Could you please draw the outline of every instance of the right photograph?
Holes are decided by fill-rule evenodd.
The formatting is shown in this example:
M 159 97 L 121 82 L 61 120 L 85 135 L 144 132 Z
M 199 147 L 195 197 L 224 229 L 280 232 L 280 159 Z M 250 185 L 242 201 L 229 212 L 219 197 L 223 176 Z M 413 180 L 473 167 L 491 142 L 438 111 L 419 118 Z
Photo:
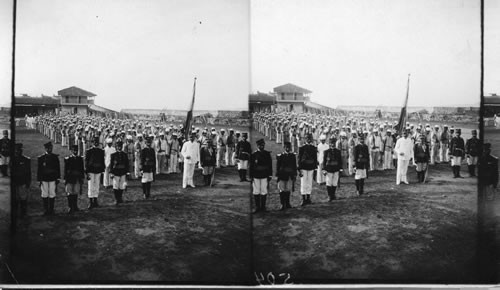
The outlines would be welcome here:
M 482 242 L 478 228 L 478 176 L 484 151 L 482 137 L 494 131 L 492 122 L 500 121 L 492 112 L 484 133 L 480 129 L 481 78 L 481 1 L 340 1 L 256 0 L 251 2 L 251 90 L 249 106 L 252 123 L 251 142 L 255 149 L 250 158 L 249 172 L 252 183 L 253 267 L 256 282 L 263 285 L 297 283 L 426 283 L 477 284 L 486 279 L 479 267 L 485 254 L 477 251 Z

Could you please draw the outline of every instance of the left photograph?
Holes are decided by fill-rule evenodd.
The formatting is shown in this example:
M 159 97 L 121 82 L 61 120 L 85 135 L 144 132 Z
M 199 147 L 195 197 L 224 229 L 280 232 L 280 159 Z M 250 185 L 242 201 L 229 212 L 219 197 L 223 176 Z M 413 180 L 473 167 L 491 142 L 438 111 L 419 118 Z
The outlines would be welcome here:
M 16 281 L 22 284 L 94 284 L 151 282 L 157 284 L 251 284 L 251 242 L 250 192 L 245 164 L 250 152 L 248 107 L 249 81 L 249 2 L 244 0 L 132 1 L 27 1 L 17 2 L 14 101 L 12 109 L 16 124 L 13 177 L 16 200 L 15 234 L 11 236 L 11 269 Z

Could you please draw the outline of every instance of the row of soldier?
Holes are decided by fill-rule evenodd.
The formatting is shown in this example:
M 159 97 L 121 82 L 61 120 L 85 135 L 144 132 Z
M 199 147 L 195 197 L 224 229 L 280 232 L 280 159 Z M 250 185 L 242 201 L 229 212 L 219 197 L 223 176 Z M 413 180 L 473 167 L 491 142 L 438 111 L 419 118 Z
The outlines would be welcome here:
M 285 151 L 277 157 L 277 167 L 278 187 L 283 210 L 289 206 L 290 186 L 283 179 L 293 184 L 296 176 L 291 173 L 298 169 L 301 184 L 302 206 L 311 202 L 312 176 L 316 173 L 316 182 L 323 185 L 326 181 L 328 194 L 331 200 L 335 199 L 335 191 L 340 175 L 354 175 L 357 195 L 363 194 L 364 182 L 368 171 L 397 168 L 396 184 L 408 183 L 407 170 L 410 163 L 416 167 L 418 182 L 424 182 L 429 165 L 450 160 L 454 178 L 461 177 L 460 168 L 463 160 L 466 156 L 470 177 L 475 176 L 475 169 L 480 153 L 481 142 L 477 137 L 477 130 L 471 130 L 472 137 L 465 142 L 461 136 L 461 129 L 449 129 L 445 124 L 442 131 L 438 125 L 432 130 L 429 124 L 424 127 L 407 124 L 401 136 L 396 136 L 394 125 L 376 123 L 350 120 L 341 128 L 333 128 L 332 123 L 318 124 L 320 135 L 315 140 L 316 125 L 309 123 L 317 117 L 324 119 L 324 117 L 310 114 L 292 114 L 283 120 L 276 123 L 289 131 L 288 135 L 276 134 L 276 142 L 284 144 Z M 257 211 L 264 209 L 268 185 L 272 175 L 269 155 L 265 158 L 259 152 L 254 158 L 264 158 L 268 167 L 266 173 L 262 172 L 256 175 L 261 176 L 268 174 L 265 179 L 260 179 L 260 183 L 254 183 L 254 194 Z M 271 130 L 265 125 L 270 123 L 269 119 L 276 120 L 276 114 L 258 113 L 254 115 L 254 128 L 272 140 Z M 289 161 L 287 168 L 288 175 L 281 172 L 280 166 L 287 162 L 279 162 L 285 156 L 292 159 L 294 148 L 298 148 L 298 162 Z M 386 135 L 382 137 L 382 132 L 387 128 Z M 298 128 L 296 120 L 302 120 Z M 324 144 L 328 138 L 329 144 Z M 259 143 L 264 144 L 263 138 Z M 351 137 L 347 139 L 349 132 Z
M 120 204 L 123 200 L 123 193 L 127 185 L 127 180 L 141 178 L 144 197 L 149 198 L 151 191 L 151 182 L 155 180 L 155 176 L 164 172 L 159 164 L 170 162 L 171 173 L 175 173 L 178 159 L 183 175 L 183 188 L 189 187 L 195 187 L 193 179 L 195 167 L 201 168 L 205 186 L 213 184 L 214 168 L 224 166 L 224 162 L 219 156 L 226 156 L 226 164 L 230 165 L 237 163 L 240 181 L 246 181 L 248 162 L 251 151 L 247 133 L 235 134 L 230 128 L 228 137 L 224 137 L 225 133 L 223 128 L 218 135 L 214 128 L 209 136 L 206 130 L 200 133 L 195 127 L 189 136 L 189 140 L 182 142 L 182 136 L 179 145 L 182 149 L 177 151 L 179 159 L 172 152 L 172 143 L 178 142 L 177 135 L 183 132 L 174 128 L 172 134 L 165 134 L 160 131 L 156 135 L 147 133 L 152 129 L 150 125 L 146 123 L 144 132 L 145 138 L 142 133 L 126 136 L 126 144 L 122 140 L 123 134 L 113 134 L 113 130 L 103 130 L 107 133 L 105 141 L 106 146 L 101 150 L 101 130 L 96 130 L 91 148 L 86 150 L 82 154 L 80 146 L 76 144 L 70 145 L 71 155 L 65 158 L 64 173 L 65 190 L 68 196 L 69 213 L 77 210 L 77 194 L 81 192 L 84 178 L 88 180 L 89 209 L 96 207 L 101 177 L 104 187 L 113 187 L 116 203 Z M 61 177 L 60 173 L 58 157 L 52 153 L 53 144 L 49 142 L 45 144 L 46 153 L 38 158 L 38 169 L 37 180 L 39 181 L 46 215 L 51 215 L 54 211 L 55 190 Z M 30 164 L 29 158 L 22 155 L 22 144 L 16 144 L 15 166 L 18 168 L 14 183 L 17 192 L 22 215 L 26 215 L 27 195 L 31 179 Z M 234 151 L 227 149 L 229 136 L 233 136 L 236 143 Z M 41 132 L 46 132 L 46 123 L 36 123 Z M 88 132 L 93 132 L 90 124 Z M 172 136 L 168 142 L 166 135 Z

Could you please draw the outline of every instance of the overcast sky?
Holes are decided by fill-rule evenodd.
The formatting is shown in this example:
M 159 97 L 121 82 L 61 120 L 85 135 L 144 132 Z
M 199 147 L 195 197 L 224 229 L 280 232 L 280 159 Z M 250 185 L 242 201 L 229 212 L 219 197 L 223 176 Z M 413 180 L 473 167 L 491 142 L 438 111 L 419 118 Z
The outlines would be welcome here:
M 123 0 L 100 1 L 96 0 L 23 0 L 17 2 L 16 94 L 48 95 L 57 94 L 58 90 L 72 86 L 76 86 L 96 94 L 95 104 L 117 110 L 125 108 L 187 109 L 191 99 L 194 76 L 198 77 L 195 109 L 246 110 L 248 106 L 249 80 L 249 2 L 245 0 L 147 0 L 143 1 Z
M 13 4 L 12 0 L 2 0 L 0 3 L 0 64 L 1 69 L 0 70 L 0 106 L 10 105 L 11 101 L 11 92 L 12 70 L 11 71 L 12 63 L 12 43 L 13 23 L 12 25 L 13 17 Z
M 484 36 L 484 56 L 485 60 L 484 69 L 484 92 L 486 96 L 493 93 L 500 95 L 500 0 L 485 0 L 485 11 L 484 15 L 485 19 Z
M 347 105 L 402 105 L 406 91 L 407 75 L 411 74 L 409 106 L 445 106 L 465 104 L 479 105 L 480 95 L 480 0 L 356 0 L 352 1 L 318 0 L 252 0 L 251 29 L 252 91 L 270 92 L 275 87 L 289 82 L 311 90 L 311 100 L 328 106 Z

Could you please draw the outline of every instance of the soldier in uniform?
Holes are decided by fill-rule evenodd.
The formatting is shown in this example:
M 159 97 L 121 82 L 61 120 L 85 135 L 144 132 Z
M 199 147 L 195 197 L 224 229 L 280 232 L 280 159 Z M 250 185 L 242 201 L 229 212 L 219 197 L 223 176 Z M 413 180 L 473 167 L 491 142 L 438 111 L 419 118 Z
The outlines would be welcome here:
M 123 146 L 123 142 L 120 138 L 116 142 L 116 151 L 111 155 L 110 170 L 110 177 L 112 180 L 113 187 L 113 191 L 117 205 L 123 202 L 123 192 L 126 188 L 127 184 L 126 179 L 127 175 L 129 175 L 129 162 L 128 155 L 122 151 Z
M 226 161 L 226 165 L 229 166 L 234 166 L 232 157 L 235 150 L 235 145 L 237 141 L 235 138 L 234 131 L 233 129 L 229 129 L 229 134 L 227 137 L 227 144 Z
M 336 139 L 332 136 L 329 141 L 329 148 L 324 152 L 322 161 L 323 165 L 323 169 L 321 173 L 319 171 L 318 174 L 323 174 L 326 178 L 326 183 L 327 191 L 329 198 L 330 202 L 336 199 L 336 190 L 339 183 L 339 174 L 343 171 L 342 162 L 342 154 L 340 149 L 336 148 Z
M 312 190 L 313 174 L 318 165 L 317 154 L 318 150 L 316 146 L 312 145 L 312 134 L 308 134 L 306 140 L 306 144 L 300 147 L 299 146 L 298 164 L 299 176 L 301 179 L 301 193 L 303 201 L 302 206 L 312 203 L 310 198 Z
M 237 166 L 240 178 L 240 182 L 247 181 L 246 177 L 248 168 L 248 163 L 250 158 L 251 150 L 251 145 L 247 140 L 248 137 L 248 133 L 244 132 L 243 134 L 242 132 L 242 140 L 239 141 L 236 146 L 236 150 Z
M 172 138 L 169 144 L 169 147 L 170 151 L 168 155 L 170 159 L 168 163 L 169 165 L 168 173 L 178 173 L 178 167 L 179 155 L 180 145 L 179 141 L 177 137 L 177 133 L 175 131 L 172 135 Z
M 88 189 L 89 205 L 88 210 L 99 206 L 97 200 L 98 199 L 100 182 L 101 175 L 105 170 L 105 154 L 103 149 L 99 148 L 100 141 L 98 137 L 94 137 L 94 142 L 92 148 L 88 149 L 85 155 L 85 168 L 87 176 L 88 184 Z
M 223 167 L 227 166 L 229 164 L 225 164 L 225 166 L 221 165 L 226 162 L 225 161 L 225 157 L 227 149 L 226 148 L 227 144 L 227 140 L 228 138 L 226 134 L 225 136 L 225 130 L 221 128 L 220 133 L 220 134 L 217 138 L 217 168 Z
M 266 211 L 266 202 L 269 184 L 272 177 L 272 159 L 271 155 L 269 151 L 264 150 L 265 144 L 264 139 L 260 139 L 256 142 L 257 144 L 258 150 L 252 153 L 250 157 L 250 177 L 252 182 L 254 201 L 255 199 L 255 207 L 256 209 L 254 213 Z
M 14 201 L 15 203 L 14 210 L 18 211 L 17 210 L 18 204 L 20 208 L 20 216 L 22 217 L 26 216 L 27 212 L 27 205 L 29 196 L 29 192 L 31 181 L 31 160 L 27 157 L 22 154 L 23 153 L 22 148 L 23 146 L 20 142 L 15 145 L 15 153 L 13 162 L 12 175 L 12 186 L 15 193 Z
M 11 141 L 8 137 L 8 130 L 3 130 L 3 137 L 0 141 L 0 171 L 3 177 L 8 176 L 8 167 L 10 163 L 10 159 Z
M 460 137 L 461 133 L 461 129 L 457 128 L 455 131 L 455 137 L 452 138 L 450 142 L 450 149 L 449 153 L 451 160 L 451 164 L 454 175 L 454 178 L 462 178 L 461 174 L 460 176 L 460 171 L 462 159 L 465 155 L 465 143 L 462 137 Z
M 67 194 L 68 204 L 69 209 L 68 212 L 70 214 L 79 210 L 77 205 L 78 201 L 78 196 L 81 192 L 83 183 L 83 180 L 85 176 L 84 167 L 84 161 L 82 156 L 78 156 L 78 145 L 72 145 L 72 154 L 64 159 L 64 171 L 65 189 Z
M 480 139 L 477 138 L 477 130 L 472 130 L 472 138 L 468 139 L 465 145 L 466 149 L 465 151 L 467 158 L 467 162 L 468 166 L 469 176 L 472 177 L 476 176 L 475 172 L 475 168 L 477 164 L 480 153 L 480 149 L 481 143 Z
M 431 144 L 430 142 L 431 147 L 430 164 L 433 165 L 440 162 L 439 161 L 440 143 L 439 137 L 440 135 L 439 130 L 439 126 L 435 125 L 434 129 L 435 129 L 431 134 Z
M 154 180 L 154 175 L 156 168 L 156 158 L 154 149 L 151 147 L 152 143 L 153 135 L 147 137 L 146 142 L 146 147 L 142 149 L 141 154 L 141 162 L 140 166 L 142 179 L 141 180 L 144 197 L 146 199 L 150 198 L 151 188 L 151 184 Z
M 340 150 L 342 159 L 341 158 L 342 164 L 341 166 L 343 170 L 340 173 L 344 176 L 348 176 L 348 170 L 349 150 L 348 146 L 349 147 L 347 139 L 347 134 L 345 131 L 341 131 L 343 132 L 340 132 L 340 137 L 337 141 L 335 147 Z
M 428 169 L 429 162 L 430 156 L 430 152 L 428 144 L 427 144 L 425 135 L 420 135 L 419 138 L 418 142 L 414 145 L 414 154 L 416 166 L 417 178 L 418 182 L 422 183 L 425 179 L 425 174 Z
M 128 170 L 128 176 L 132 179 L 136 179 L 134 167 L 135 160 L 134 159 L 135 151 L 134 153 L 134 148 L 133 139 L 131 135 L 127 135 L 126 138 L 126 144 L 124 144 L 123 148 L 123 152 L 128 155 L 127 156 L 129 165 Z
M 495 190 L 497 188 L 499 175 L 498 166 L 498 158 L 491 155 L 491 143 L 484 143 L 482 153 L 478 161 L 478 172 L 479 194 L 479 198 L 481 202 L 485 200 L 490 196 L 494 196 Z M 485 205 L 481 203 L 480 205 Z
M 394 144 L 394 140 L 391 135 L 392 134 L 391 129 L 387 130 L 385 138 L 383 140 L 383 152 L 382 150 L 383 156 L 383 170 L 389 170 L 393 169 L 393 164 L 392 160 Z
M 398 185 L 402 182 L 409 185 L 407 178 L 407 171 L 410 160 L 412 159 L 414 154 L 413 150 L 414 144 L 411 138 L 408 137 L 409 133 L 407 128 L 406 130 L 403 130 L 403 136 L 396 141 L 395 149 L 394 149 L 397 155 L 397 177 L 396 184 Z
M 212 179 L 214 171 L 214 168 L 216 164 L 216 153 L 212 145 L 212 140 L 208 139 L 206 145 L 201 147 L 200 154 L 200 162 L 202 169 L 202 173 L 204 180 L 204 186 L 208 186 L 212 184 Z
M 138 178 L 139 178 L 141 174 L 140 171 L 141 167 L 141 152 L 144 147 L 145 149 L 145 144 L 143 140 L 143 136 L 142 134 L 138 134 L 137 136 L 137 140 L 134 145 L 134 150 L 135 154 L 134 157 L 135 163 L 134 161 L 135 177 Z
M 52 143 L 50 141 L 44 144 L 45 149 L 46 153 L 38 157 L 38 161 L 37 180 L 39 181 L 41 190 L 41 196 L 43 200 L 44 211 L 45 209 L 44 215 L 54 215 L 54 206 L 56 194 L 56 186 L 58 185 L 60 177 L 60 164 L 59 160 L 58 155 L 52 153 L 53 147 Z
M 277 155 L 276 175 L 277 179 L 280 197 L 280 201 L 282 206 L 280 210 L 284 210 L 287 208 L 291 208 L 290 200 L 290 196 L 294 189 L 294 184 L 296 179 L 297 173 L 297 163 L 295 154 L 291 152 L 291 143 L 285 140 L 284 145 L 285 152 Z
M 448 154 L 449 144 L 450 138 L 450 134 L 448 130 L 448 126 L 444 124 L 443 129 L 443 130 L 440 135 L 440 161 L 443 162 L 447 162 L 449 161 Z
M 116 151 L 114 147 L 112 146 L 113 142 L 113 139 L 109 138 L 106 141 L 107 145 L 104 150 L 105 156 L 105 169 L 103 181 L 103 184 L 106 189 L 112 187 L 112 182 L 110 176 L 111 155 Z
M 200 150 L 199 143 L 195 140 L 196 136 L 196 132 L 193 131 L 190 135 L 190 140 L 184 143 L 181 150 L 181 154 L 184 159 L 183 183 L 183 188 L 187 188 L 187 186 L 194 188 L 195 186 L 193 178 L 196 165 L 200 159 Z
M 321 173 L 323 170 L 323 161 L 324 151 L 328 150 L 329 146 L 326 142 L 326 135 L 322 134 L 319 138 L 320 142 L 317 146 L 317 152 L 318 150 L 317 157 L 318 164 L 317 171 L 316 180 L 319 185 L 321 185 L 325 183 L 325 176 Z
M 362 195 L 364 192 L 364 181 L 367 177 L 367 171 L 369 167 L 369 151 L 368 147 L 365 143 L 365 138 L 359 138 L 359 142 L 354 148 L 354 164 L 353 169 L 355 176 L 355 182 L 357 191 L 357 195 Z

